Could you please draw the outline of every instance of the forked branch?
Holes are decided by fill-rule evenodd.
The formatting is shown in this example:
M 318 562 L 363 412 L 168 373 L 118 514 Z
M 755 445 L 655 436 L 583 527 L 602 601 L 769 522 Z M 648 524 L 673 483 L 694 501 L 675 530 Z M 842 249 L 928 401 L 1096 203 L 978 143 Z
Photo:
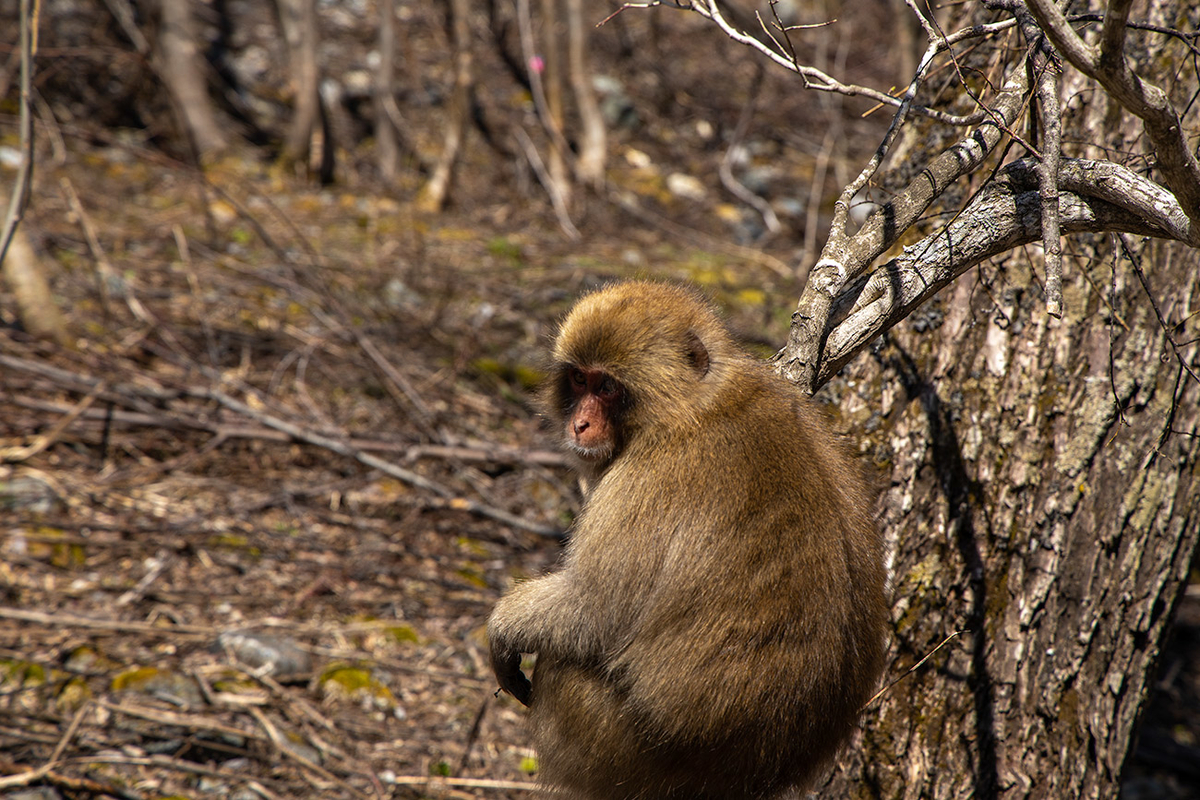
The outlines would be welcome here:
M 1089 44 L 1075 31 L 1055 0 L 984 0 L 988 8 L 1009 14 L 1010 18 L 947 33 L 913 1 L 907 3 L 927 34 L 929 45 L 906 91 L 899 97 L 847 83 L 798 61 L 787 28 L 778 23 L 760 33 L 738 16 L 737 7 L 717 0 L 664 1 L 659 4 L 692 9 L 715 23 L 729 37 L 759 51 L 775 63 L 802 76 L 806 88 L 870 98 L 897 108 L 890 127 L 861 173 L 843 191 L 836 204 L 828 239 L 798 302 L 787 343 L 774 359 L 775 368 L 805 391 L 814 391 L 869 343 L 958 276 L 985 259 L 1040 239 L 1045 255 L 1047 310 L 1054 316 L 1062 315 L 1060 234 L 1087 231 L 1112 231 L 1163 237 L 1200 247 L 1200 170 L 1178 114 L 1163 90 L 1142 80 L 1125 57 L 1125 37 L 1130 28 L 1174 36 L 1196 52 L 1191 35 L 1128 20 L 1132 0 L 1109 0 L 1097 44 Z M 1071 159 L 1062 154 L 1060 73 L 1064 60 L 1101 85 L 1121 106 L 1142 120 L 1165 187 L 1114 162 Z M 1008 62 L 1003 84 L 992 96 L 974 97 L 979 107 L 973 115 L 956 117 L 919 105 L 916 95 L 935 58 L 964 41 L 994 36 L 1017 28 L 1026 42 L 1025 54 Z M 847 212 L 852 198 L 873 180 L 911 111 L 941 123 L 976 126 L 965 137 L 938 155 L 856 231 L 850 231 Z M 996 168 L 953 220 L 868 275 L 872 265 L 910 231 L 958 179 L 983 170 L 1006 140 L 1031 156 Z M 1015 128 L 1019 119 L 1032 109 L 1040 126 L 1036 146 Z M 1094 15 L 1075 17 L 1076 22 L 1096 22 Z M 966 81 L 955 60 L 959 81 Z
M 1042 239 L 1042 200 L 1040 194 L 1040 165 L 1033 159 L 1022 159 L 1003 168 L 948 227 L 905 249 L 903 253 L 850 285 L 834 299 L 830 317 L 830 327 L 815 374 L 814 389 L 826 382 L 856 354 L 959 276 L 983 260 Z M 1070 159 L 1061 161 L 1059 173 L 1058 217 L 1062 233 L 1114 231 L 1185 241 L 1193 240 L 1195 229 L 1170 191 L 1124 167 L 1110 162 Z
M 1172 190 L 1195 227 L 1200 221 L 1200 166 L 1189 144 L 1179 115 L 1163 90 L 1145 81 L 1130 67 L 1123 51 L 1131 0 L 1114 0 L 1108 5 L 1098 47 L 1087 44 L 1070 25 L 1059 6 L 1052 0 L 1029 0 L 1029 7 L 1055 48 L 1076 68 L 1097 82 L 1123 107 L 1141 120 L 1155 152 L 1163 181 Z

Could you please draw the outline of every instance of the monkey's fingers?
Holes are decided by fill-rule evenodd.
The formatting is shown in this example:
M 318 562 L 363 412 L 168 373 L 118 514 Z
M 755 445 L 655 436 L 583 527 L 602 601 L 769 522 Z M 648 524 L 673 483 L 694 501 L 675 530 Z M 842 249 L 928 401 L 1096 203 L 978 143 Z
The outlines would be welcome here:
M 499 676 L 502 690 L 506 691 L 512 695 L 524 705 L 528 706 L 530 702 L 531 692 L 531 683 L 521 670 L 516 670 L 515 673 Z
M 501 689 L 516 697 L 523 704 L 528 706 L 531 693 L 531 683 L 520 668 L 521 656 L 520 651 L 506 647 L 498 638 L 492 638 L 491 658 L 493 670 Z

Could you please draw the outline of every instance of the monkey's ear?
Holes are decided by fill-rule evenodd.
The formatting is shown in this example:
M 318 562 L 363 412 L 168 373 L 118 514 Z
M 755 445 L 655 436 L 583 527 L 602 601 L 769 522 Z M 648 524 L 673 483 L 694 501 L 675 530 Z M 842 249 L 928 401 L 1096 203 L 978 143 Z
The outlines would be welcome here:
M 698 378 L 703 379 L 709 372 L 711 361 L 708 349 L 695 331 L 689 331 L 685 340 L 686 353 L 689 363 L 696 372 Z

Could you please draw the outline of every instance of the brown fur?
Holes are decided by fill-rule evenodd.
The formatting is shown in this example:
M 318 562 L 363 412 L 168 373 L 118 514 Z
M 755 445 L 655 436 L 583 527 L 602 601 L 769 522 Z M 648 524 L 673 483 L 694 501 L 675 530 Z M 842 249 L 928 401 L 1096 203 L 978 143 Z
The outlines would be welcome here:
M 871 497 L 856 465 L 846 457 L 811 405 L 795 388 L 737 348 L 711 307 L 686 289 L 638 281 L 613 286 L 583 298 L 563 323 L 553 354 L 558 374 L 547 389 L 548 415 L 566 432 L 574 410 L 564 369 L 602 370 L 624 387 L 623 403 L 612 411 L 612 454 L 580 463 L 591 490 L 558 572 L 520 584 L 500 601 L 488 622 L 493 662 L 502 687 L 527 702 L 543 779 L 571 797 L 638 800 L 769 798 L 810 785 L 849 737 L 881 671 L 887 614 L 881 538 L 871 519 Z M 531 690 L 519 668 L 520 653 L 539 654 Z

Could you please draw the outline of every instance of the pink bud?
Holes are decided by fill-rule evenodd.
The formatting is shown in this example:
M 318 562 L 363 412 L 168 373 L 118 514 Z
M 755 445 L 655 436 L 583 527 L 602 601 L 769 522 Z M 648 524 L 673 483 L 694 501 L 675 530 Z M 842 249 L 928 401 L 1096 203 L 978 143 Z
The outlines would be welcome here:
M 537 74 L 541 74 L 545 67 L 545 63 L 542 57 L 537 55 L 535 55 L 530 58 L 529 63 L 530 69 Z

